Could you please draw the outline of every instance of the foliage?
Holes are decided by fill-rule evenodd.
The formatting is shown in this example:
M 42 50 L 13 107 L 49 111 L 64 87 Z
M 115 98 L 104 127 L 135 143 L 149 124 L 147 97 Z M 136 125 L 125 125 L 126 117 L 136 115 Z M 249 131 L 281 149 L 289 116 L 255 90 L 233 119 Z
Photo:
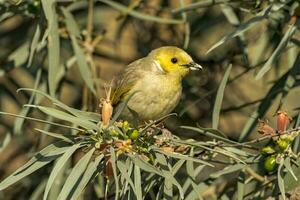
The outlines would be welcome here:
M 298 37 L 300 6 L 299 1 L 224 1 L 182 1 L 178 3 L 159 1 L 142 1 L 136 0 L 123 2 L 107 0 L 69 1 L 41 0 L 19 1 L 0 1 L 0 34 L 4 38 L 0 43 L 5 47 L 0 54 L 0 67 L 1 89 L 0 97 L 7 95 L 14 96 L 15 101 L 24 105 L 19 114 L 4 111 L 0 112 L 5 118 L 12 116 L 18 117 L 12 126 L 3 123 L 7 132 L 0 143 L 0 151 L 3 155 L 15 138 L 27 138 L 26 134 L 36 131 L 43 134 L 38 138 L 44 144 L 42 150 L 32 149 L 38 152 L 16 171 L 5 178 L 1 176 L 0 189 L 0 196 L 17 192 L 4 190 L 26 178 L 29 183 L 21 182 L 29 189 L 25 196 L 32 199 L 76 199 L 81 198 L 132 199 L 264 199 L 271 196 L 276 197 L 280 195 L 284 198 L 299 186 L 299 130 L 300 116 L 298 112 L 299 102 L 293 109 L 297 110 L 291 120 L 285 112 L 278 112 L 276 126 L 269 125 L 268 120 L 258 121 L 275 107 L 275 111 L 283 110 L 283 103 L 292 104 L 287 99 L 292 90 L 299 90 L 299 41 Z M 205 66 L 213 65 L 203 75 L 211 73 L 213 81 L 208 81 L 204 94 L 199 92 L 203 76 L 193 74 L 184 84 L 185 91 L 183 100 L 178 108 L 182 121 L 188 121 L 190 125 L 182 126 L 178 132 L 178 126 L 165 122 L 171 115 L 137 128 L 127 122 L 118 119 L 127 102 L 117 109 L 107 123 L 99 113 L 98 100 L 104 96 L 103 88 L 108 88 L 104 83 L 112 77 L 100 75 L 105 70 L 102 66 L 107 58 L 124 64 L 130 62 L 120 55 L 111 55 L 101 48 L 109 41 L 115 46 L 123 44 L 122 38 L 129 38 L 136 29 L 134 46 L 140 51 L 129 60 L 135 60 L 157 46 L 175 44 L 187 49 L 195 59 Z M 259 100 L 238 105 L 230 99 L 225 91 L 245 76 L 257 82 L 271 76 L 272 82 L 264 82 L 268 90 Z M 219 20 L 220 16 L 227 20 L 226 26 L 231 27 L 224 36 L 214 40 L 214 44 L 207 45 L 203 54 L 198 53 L 200 46 L 197 40 L 202 37 L 198 29 L 209 29 L 212 24 L 205 24 L 206 19 Z M 18 95 L 26 96 L 21 100 L 13 92 L 19 85 L 9 83 L 11 74 L 20 68 L 35 77 L 33 89 L 23 88 L 18 90 Z M 247 120 L 239 130 L 229 129 L 239 133 L 237 138 L 223 131 L 227 112 L 246 112 Z M 205 99 L 214 102 L 210 113 L 202 119 L 193 117 L 192 107 L 205 110 L 200 104 Z M 64 101 L 63 95 L 67 84 L 76 86 L 71 96 L 79 96 L 70 107 Z M 119 25 L 113 35 L 108 37 L 110 24 L 115 22 Z M 262 28 L 264 31 L 251 44 L 251 35 Z M 22 24 L 31 27 L 20 36 Z M 256 124 L 259 123 L 259 136 L 253 137 Z M 109 21 L 104 27 L 97 27 L 98 20 L 102 23 Z M 226 110 L 223 105 L 235 105 Z M 280 101 L 278 107 L 274 104 L 279 97 Z M 193 139 L 187 135 L 194 132 Z M 105 17 L 104 13 L 109 11 L 109 15 Z M 101 102 L 110 103 L 107 99 Z M 44 136 L 52 136 L 52 140 Z M 199 122 L 196 126 L 192 121 Z M 126 51 L 130 49 L 128 44 Z

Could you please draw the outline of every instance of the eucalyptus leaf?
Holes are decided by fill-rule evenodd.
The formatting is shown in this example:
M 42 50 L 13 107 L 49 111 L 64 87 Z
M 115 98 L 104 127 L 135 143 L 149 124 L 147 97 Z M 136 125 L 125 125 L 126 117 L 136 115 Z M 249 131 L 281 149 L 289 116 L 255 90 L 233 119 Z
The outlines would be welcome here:
M 80 126 L 87 129 L 88 130 L 98 130 L 99 128 L 97 125 L 87 120 L 81 119 L 77 117 L 71 115 L 67 113 L 60 110 L 55 109 L 55 108 L 40 106 L 30 105 L 26 105 L 28 106 L 37 108 L 43 112 L 44 113 L 51 116 L 61 120 L 67 121 L 77 126 Z
M 68 160 L 73 154 L 80 146 L 80 144 L 76 144 L 72 146 L 67 150 L 65 152 L 57 161 L 50 174 L 47 183 L 44 194 L 43 199 L 46 200 L 49 192 L 51 188 L 51 187 L 55 180 L 57 176 L 60 172 L 62 168 L 63 168 L 65 164 Z
M 260 69 L 255 78 L 257 80 L 263 77 L 265 73 L 266 73 L 271 69 L 272 65 L 279 57 L 279 56 L 283 51 L 287 45 L 289 41 L 296 31 L 297 30 L 297 26 L 296 25 L 292 25 L 287 31 L 277 47 L 272 54 L 268 60 L 261 69 Z
M 61 156 L 69 147 L 65 142 L 64 142 L 59 141 L 46 147 L 42 150 L 39 152 L 24 165 L 17 170 L 12 174 L 5 179 L 0 183 L 0 191 L 19 181 L 20 180 L 25 177 L 36 171 L 49 163 L 54 160 L 55 160 Z
M 223 78 L 218 89 L 214 106 L 213 110 L 212 119 L 212 128 L 216 129 L 218 128 L 220 112 L 221 111 L 221 107 L 223 99 L 225 89 L 230 73 L 232 66 L 233 65 L 229 65 L 228 68 L 227 68 Z
M 91 70 L 86 59 L 86 57 L 83 50 L 79 45 L 77 41 L 77 37 L 79 37 L 79 31 L 75 20 L 72 15 L 67 9 L 63 8 L 62 9 L 63 13 L 65 17 L 65 21 L 67 26 L 68 31 L 70 32 L 70 36 L 77 61 L 78 67 L 81 75 L 87 85 L 91 91 L 95 94 L 96 94 L 94 83 Z
M 98 168 L 99 165 L 102 160 L 103 160 L 104 156 L 103 154 L 102 154 L 97 157 L 96 158 L 93 162 L 90 162 L 84 174 L 83 173 L 83 177 L 73 193 L 73 196 L 72 194 L 71 199 L 78 199 L 79 196 L 86 186 L 91 180 L 92 177 L 96 175 L 95 174 L 99 173 Z
M 74 167 L 68 177 L 57 199 L 60 200 L 70 199 L 70 197 L 71 197 L 78 186 L 79 182 L 81 181 L 83 177 L 82 177 L 92 156 L 95 150 L 95 148 L 93 148 L 89 150 L 89 152 L 84 155 L 78 162 Z
M 56 0 L 41 0 L 42 4 L 47 21 L 48 25 L 48 60 L 49 64 L 48 69 L 48 77 L 49 89 L 50 95 L 54 97 L 57 86 L 56 83 L 57 75 L 59 71 L 60 57 L 60 42 L 58 26 L 58 17 L 55 7 L 56 9 Z

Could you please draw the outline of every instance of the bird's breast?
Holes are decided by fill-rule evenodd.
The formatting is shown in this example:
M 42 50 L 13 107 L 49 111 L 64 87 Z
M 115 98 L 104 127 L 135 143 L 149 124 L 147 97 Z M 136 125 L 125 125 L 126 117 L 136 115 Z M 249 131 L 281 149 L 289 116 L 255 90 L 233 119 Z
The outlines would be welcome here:
M 139 117 L 144 120 L 154 120 L 164 116 L 168 114 L 175 108 L 178 103 L 180 99 L 182 89 L 181 85 L 181 81 L 175 77 L 169 77 L 165 75 L 147 75 L 138 81 L 138 82 L 135 86 L 132 91 L 136 92 L 129 101 L 128 104 L 129 107 L 139 114 Z

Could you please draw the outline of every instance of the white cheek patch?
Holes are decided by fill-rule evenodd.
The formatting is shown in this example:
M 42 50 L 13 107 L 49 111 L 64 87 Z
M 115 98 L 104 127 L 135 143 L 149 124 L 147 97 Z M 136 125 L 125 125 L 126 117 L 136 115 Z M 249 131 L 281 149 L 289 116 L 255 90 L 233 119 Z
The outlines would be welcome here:
M 165 72 L 161 66 L 157 61 L 154 61 L 154 64 L 157 69 L 162 72 Z

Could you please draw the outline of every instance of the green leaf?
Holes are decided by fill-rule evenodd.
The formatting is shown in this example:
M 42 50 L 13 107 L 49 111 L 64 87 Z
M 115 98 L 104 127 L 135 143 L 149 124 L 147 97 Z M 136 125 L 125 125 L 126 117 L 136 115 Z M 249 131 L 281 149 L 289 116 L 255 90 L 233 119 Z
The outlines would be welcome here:
M 79 181 L 83 180 L 82 179 L 82 175 L 83 175 L 92 156 L 95 150 L 95 148 L 92 148 L 91 150 L 82 157 L 74 167 L 68 177 L 57 199 L 60 200 L 70 199 L 70 196 L 72 196 L 74 191 L 75 191 L 78 186 Z
M 291 161 L 289 157 L 287 157 L 284 161 L 284 165 L 285 167 L 294 179 L 296 181 L 298 181 L 298 179 L 293 170 L 291 166 L 291 162 L 290 164 Z
M 142 192 L 142 186 L 141 173 L 140 168 L 136 165 L 134 165 L 134 183 L 136 194 L 136 198 L 139 199 L 143 199 Z
M 68 148 L 63 155 L 59 158 L 51 172 L 49 176 L 49 177 L 45 190 L 44 194 L 43 199 L 46 200 L 49 192 L 53 183 L 57 176 L 60 172 L 63 167 L 68 160 L 73 154 L 81 145 L 80 144 L 76 144 Z
M 129 170 L 129 166 L 124 164 L 123 162 L 118 160 L 117 162 L 117 166 L 121 174 L 121 175 L 130 185 L 135 194 L 136 194 L 135 187 L 133 181 L 130 176 L 129 174 L 131 174 L 131 171 Z
M 20 134 L 25 120 L 24 118 L 17 118 L 14 123 L 14 127 L 13 132 L 16 134 Z M 42 71 L 42 69 L 39 69 L 36 75 L 36 77 L 34 85 L 34 89 L 37 89 L 40 82 Z M 28 107 L 23 107 L 19 115 L 23 116 L 27 116 L 28 113 L 30 108 Z M 28 102 L 28 104 L 32 104 L 34 100 L 35 96 L 34 92 L 33 95 L 32 93 Z
M 30 66 L 32 63 L 33 57 L 35 52 L 36 52 L 38 44 L 38 42 L 40 38 L 41 34 L 40 26 L 41 25 L 37 24 L 36 30 L 33 37 L 30 47 L 29 59 L 28 60 L 27 67 L 31 67 Z
M 257 80 L 263 77 L 265 73 L 269 71 L 271 69 L 272 65 L 279 57 L 279 56 L 283 51 L 286 47 L 288 43 L 296 31 L 297 30 L 297 26 L 295 25 L 293 25 L 289 27 L 289 28 L 282 39 L 277 47 L 272 54 L 268 60 L 264 65 L 259 71 L 255 78 Z
M 237 164 L 233 165 L 230 165 L 219 171 L 215 172 L 211 174 L 210 173 L 210 177 L 215 178 L 217 178 L 223 175 L 231 173 L 238 171 L 239 171 L 245 168 L 245 165 L 243 164 Z
M 259 22 L 260 22 L 268 16 L 270 12 L 272 7 L 270 6 L 268 6 L 268 7 L 254 17 L 244 23 L 240 24 L 234 31 L 224 37 L 210 48 L 206 53 L 208 54 L 209 53 L 224 43 L 233 38 L 242 34 L 249 29 L 255 25 Z
M 222 80 L 218 89 L 214 106 L 213 110 L 212 119 L 212 128 L 216 129 L 218 128 L 220 112 L 221 111 L 221 107 L 223 99 L 225 89 L 230 73 L 232 66 L 232 64 L 230 64 L 227 69 Z
M 97 0 L 99 1 L 106 4 L 119 11 L 125 14 L 131 15 L 133 17 L 143 20 L 156 22 L 160 23 L 171 24 L 179 24 L 185 22 L 182 20 L 170 19 L 166 18 L 162 18 L 150 15 L 133 10 L 123 5 L 113 1 L 109 0 Z
M 116 162 L 117 162 L 116 158 L 115 149 L 114 151 L 113 147 L 110 148 L 111 157 L 112 167 L 114 176 L 115 184 L 115 200 L 118 200 L 119 198 L 119 183 L 117 171 Z
M 50 124 L 56 126 L 57 126 L 65 128 L 72 129 L 79 131 L 84 131 L 84 129 L 82 129 L 74 127 L 61 124 L 52 122 L 50 121 L 43 120 L 35 118 L 23 116 L 15 114 L 5 112 L 1 112 L 0 110 L 0 115 L 3 114 L 1 115 L 6 115 L 16 117 L 22 118 L 38 122 L 43 123 Z
M 10 142 L 12 138 L 11 135 L 11 133 L 9 132 L 7 132 L 6 135 L 5 135 L 3 140 L 1 141 L 0 142 L 0 153 L 3 152 L 3 151 L 7 146 Z
M 48 79 L 49 89 L 50 95 L 54 97 L 57 86 L 56 84 L 57 74 L 59 73 L 60 61 L 60 42 L 58 26 L 58 18 L 56 10 L 56 0 L 41 0 L 42 4 L 47 21 L 48 25 L 48 60 L 49 64 L 48 69 Z
M 30 105 L 26 105 L 28 106 L 37 108 L 43 112 L 44 113 L 51 116 L 61 120 L 67 121 L 77 126 L 80 126 L 88 130 L 98 130 L 99 128 L 97 125 L 87 120 L 78 118 L 67 113 L 56 109 L 55 108 L 40 106 Z
M 281 175 L 281 170 L 284 164 L 284 160 L 282 159 L 279 165 L 277 174 L 278 184 L 279 189 L 283 199 L 284 200 L 286 199 L 285 192 L 285 186 L 284 181 Z
M 57 106 L 79 118 L 80 118 L 95 122 L 99 122 L 100 118 L 100 115 L 96 113 L 92 112 L 83 111 L 73 108 L 70 107 L 66 105 L 60 101 L 41 91 L 35 89 L 25 88 L 21 88 L 17 90 L 17 92 L 22 91 L 28 91 L 39 94 L 49 99 L 50 100 Z
M 142 169 L 145 171 L 152 173 L 154 173 L 159 175 L 163 177 L 164 177 L 164 176 L 160 170 L 147 162 L 146 162 L 143 160 L 137 155 L 135 156 L 130 156 L 130 157 L 133 161 L 135 165 L 137 165 Z
M 41 168 L 57 158 L 69 148 L 69 146 L 67 146 L 65 142 L 63 142 L 59 141 L 46 147 L 42 150 L 39 152 L 24 165 L 14 172 L 13 174 L 9 176 L 0 183 L 0 191 L 19 181 L 21 179 L 27 176 Z
M 94 83 L 90 67 L 87 62 L 86 57 L 83 50 L 78 44 L 77 39 L 80 35 L 80 33 L 75 20 L 71 13 L 66 9 L 62 7 L 62 10 L 65 17 L 65 21 L 67 26 L 67 28 L 70 34 L 70 36 L 77 61 L 79 71 L 83 79 L 91 91 L 95 94 L 96 94 Z
M 82 179 L 79 184 L 76 188 L 72 196 L 71 195 L 71 199 L 78 199 L 79 196 L 91 179 L 96 173 L 100 173 L 98 171 L 98 167 L 100 163 L 104 157 L 104 156 L 105 155 L 101 154 L 92 162 L 90 162 L 84 174 L 83 175 Z
M 242 200 L 244 199 L 245 189 L 246 189 L 245 184 L 246 186 L 245 181 L 245 175 L 244 173 L 240 173 L 239 178 L 238 176 L 237 187 L 237 200 Z
M 292 170 L 297 178 L 297 180 L 295 180 L 294 176 L 290 173 L 286 173 L 284 179 L 285 187 L 286 191 L 290 191 L 295 189 L 296 188 L 300 186 L 300 167 L 299 167 L 296 165 L 295 164 L 292 168 Z M 298 158 L 296 162 L 299 166 L 300 162 L 300 159 Z
M 43 130 L 35 128 L 35 130 L 36 130 L 44 134 L 57 138 L 69 143 L 73 143 L 75 142 L 71 140 L 73 139 L 68 138 L 68 137 L 61 134 L 56 133 Z

